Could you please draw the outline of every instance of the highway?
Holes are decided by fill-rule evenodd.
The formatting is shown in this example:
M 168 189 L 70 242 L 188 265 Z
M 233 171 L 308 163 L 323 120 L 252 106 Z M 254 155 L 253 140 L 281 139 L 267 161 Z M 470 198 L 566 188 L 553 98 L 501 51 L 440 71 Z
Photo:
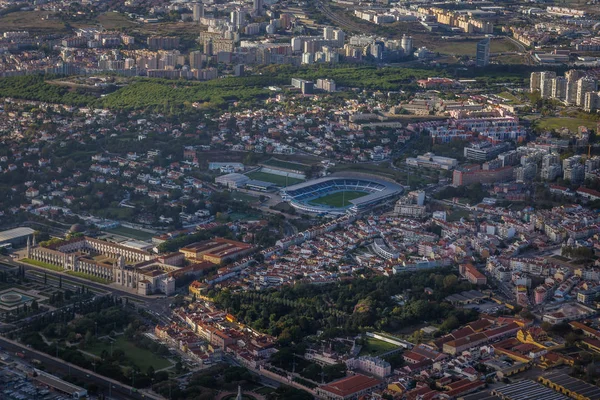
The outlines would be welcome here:
M 132 387 L 82 368 L 46 354 L 27 347 L 17 342 L 1 337 L 0 338 L 0 346 L 4 349 L 10 352 L 22 352 L 27 360 L 37 359 L 52 369 L 62 371 L 86 381 L 94 383 L 105 390 L 103 391 L 113 398 L 124 399 L 142 399 L 165 400 L 162 396 L 152 393 L 138 391 Z

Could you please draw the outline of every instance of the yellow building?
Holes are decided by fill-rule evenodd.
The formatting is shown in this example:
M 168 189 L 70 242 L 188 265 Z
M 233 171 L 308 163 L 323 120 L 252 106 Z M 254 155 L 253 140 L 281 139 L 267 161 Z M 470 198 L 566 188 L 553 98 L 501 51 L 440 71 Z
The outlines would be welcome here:
M 581 342 L 585 343 L 583 344 L 589 348 L 587 349 L 589 349 L 597 353 L 600 353 L 600 340 L 594 339 L 586 338 Z

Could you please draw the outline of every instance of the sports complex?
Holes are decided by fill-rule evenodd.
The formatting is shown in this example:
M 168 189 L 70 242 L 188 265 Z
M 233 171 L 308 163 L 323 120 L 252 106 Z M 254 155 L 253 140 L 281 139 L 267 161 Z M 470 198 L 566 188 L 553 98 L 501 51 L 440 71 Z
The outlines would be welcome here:
M 281 193 L 282 199 L 298 210 L 313 213 L 324 213 L 333 214 L 356 213 L 389 200 L 401 194 L 403 190 L 401 186 L 395 183 L 375 178 L 365 177 L 340 176 L 336 177 L 326 177 L 301 183 L 282 189 Z

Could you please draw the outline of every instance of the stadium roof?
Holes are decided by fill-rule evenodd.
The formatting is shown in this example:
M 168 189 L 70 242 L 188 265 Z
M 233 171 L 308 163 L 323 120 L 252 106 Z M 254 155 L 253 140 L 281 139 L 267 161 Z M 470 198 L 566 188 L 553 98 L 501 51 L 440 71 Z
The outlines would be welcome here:
M 0 243 L 6 242 L 26 236 L 31 235 L 35 232 L 33 229 L 26 227 L 21 227 L 12 229 L 0 232 Z
M 350 179 L 368 182 L 372 182 L 385 186 L 382 190 L 348 201 L 353 205 L 358 206 L 370 203 L 379 198 L 390 195 L 399 194 L 403 191 L 403 187 L 398 184 L 380 179 L 361 176 L 353 176 L 349 175 L 347 176 L 335 176 L 321 178 L 300 183 L 285 188 L 284 191 L 288 193 L 301 189 L 309 187 L 330 181 Z

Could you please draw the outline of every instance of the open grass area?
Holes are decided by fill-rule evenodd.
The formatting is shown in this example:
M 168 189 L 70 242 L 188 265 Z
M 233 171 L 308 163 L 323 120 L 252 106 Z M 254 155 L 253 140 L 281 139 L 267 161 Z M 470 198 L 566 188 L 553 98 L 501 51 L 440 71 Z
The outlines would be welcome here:
M 151 366 L 156 370 L 166 368 L 172 365 L 170 361 L 162 357 L 155 354 L 148 350 L 138 347 L 133 343 L 129 341 L 123 336 L 119 336 L 113 343 L 112 350 L 120 349 L 124 352 L 126 357 L 143 370 L 144 370 Z M 104 350 L 110 353 L 111 349 L 110 343 L 106 341 L 99 341 L 92 346 L 86 347 L 84 350 L 95 355 L 100 356 Z
M 19 31 L 26 30 L 33 34 L 44 33 L 52 33 L 54 34 L 66 32 L 65 24 L 59 20 L 47 20 L 43 18 L 52 13 L 45 11 L 20 11 L 18 12 L 10 13 L 1 17 L 0 18 L 0 32 L 13 31 Z
M 102 284 L 108 284 L 111 282 L 108 280 L 103 278 L 97 277 L 93 275 L 81 272 L 71 271 L 66 271 L 67 274 L 94 282 Z
M 264 395 L 267 395 L 274 392 L 276 390 L 272 388 L 266 386 L 255 390 L 256 393 Z
M 154 234 L 147 232 L 126 227 L 120 226 L 115 228 L 104 231 L 110 234 L 115 234 L 127 237 L 138 240 L 143 240 L 143 241 L 151 239 Z
M 227 215 L 231 221 L 238 221 L 236 220 L 243 221 L 253 221 L 261 219 L 260 215 L 240 213 L 230 213 L 232 214 L 227 214 Z
M 65 270 L 62 267 L 51 264 L 44 262 L 26 258 L 20 260 L 20 262 L 26 263 L 31 265 L 40 267 L 54 271 L 61 272 Z
M 475 57 L 477 44 L 480 40 L 440 40 L 433 44 L 431 50 L 443 54 L 447 54 L 461 56 L 466 55 Z M 490 53 L 497 53 L 517 51 L 518 49 L 516 45 L 507 39 L 497 39 L 491 40 L 490 49 Z
M 295 178 L 283 176 L 268 173 L 258 172 L 252 172 L 247 174 L 248 177 L 254 180 L 264 181 L 265 182 L 269 182 L 279 186 L 290 186 L 298 183 L 303 182 L 303 180 Z
M 259 198 L 255 196 L 242 192 L 236 191 L 232 191 L 231 193 L 232 197 L 234 200 L 246 203 L 255 203 L 259 201 Z
M 498 94 L 498 96 L 503 98 L 511 102 L 518 103 L 521 101 L 515 96 L 511 93 L 506 91 Z
M 577 132 L 579 126 L 585 126 L 591 129 L 596 129 L 597 122 L 589 120 L 578 118 L 552 117 L 545 117 L 538 120 L 536 124 L 540 129 L 550 130 L 566 128 L 573 132 Z
M 447 221 L 450 222 L 454 222 L 458 221 L 462 218 L 467 218 L 470 216 L 470 212 L 466 210 L 458 209 L 457 210 L 451 211 L 447 217 Z
M 119 13 L 112 12 L 108 12 L 98 16 L 98 23 L 102 25 L 105 29 L 110 30 L 115 30 L 126 29 L 132 27 L 137 26 L 137 24 L 129 19 L 126 15 Z
M 493 58 L 494 61 L 500 64 L 527 64 L 529 56 L 529 55 L 508 54 L 510 55 L 502 55 L 494 57 Z
M 350 201 L 358 198 L 366 196 L 368 193 L 357 191 L 343 191 L 330 194 L 316 199 L 310 202 L 311 204 L 324 205 L 332 207 L 345 207 L 351 205 Z
M 384 353 L 394 350 L 398 348 L 398 346 L 373 338 L 367 338 L 367 344 L 361 348 L 360 355 L 365 355 L 378 356 Z

